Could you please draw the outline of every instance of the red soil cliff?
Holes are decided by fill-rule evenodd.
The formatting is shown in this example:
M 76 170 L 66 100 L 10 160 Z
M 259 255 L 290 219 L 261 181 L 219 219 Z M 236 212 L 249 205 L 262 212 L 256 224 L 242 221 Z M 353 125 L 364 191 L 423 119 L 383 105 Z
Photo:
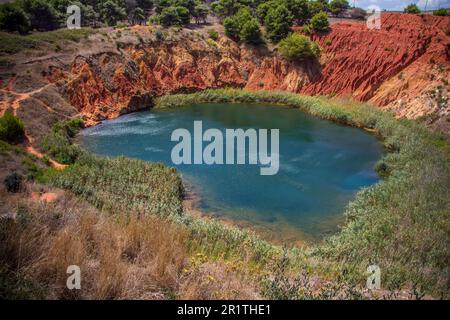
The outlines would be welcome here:
M 445 32 L 450 26 L 450 17 L 441 17 L 383 13 L 381 30 L 368 30 L 364 23 L 354 22 L 342 22 L 333 25 L 331 31 L 326 34 L 312 36 L 321 45 L 323 52 L 320 62 L 298 63 L 287 61 L 268 48 L 239 45 L 225 37 L 216 42 L 206 38 L 204 30 L 197 31 L 183 30 L 177 33 L 166 34 L 163 41 L 148 27 L 136 27 L 92 35 L 86 44 L 41 58 L 28 60 L 16 66 L 14 72 L 2 70 L 0 75 L 3 85 L 1 93 L 2 110 L 11 107 L 25 118 L 31 120 L 45 108 L 54 117 L 46 122 L 50 125 L 59 116 L 66 117 L 81 113 L 90 124 L 151 105 L 152 96 L 178 92 L 190 92 L 207 88 L 215 88 L 227 86 L 245 88 L 251 90 L 283 90 L 313 95 L 326 95 L 348 97 L 373 104 L 394 111 L 396 115 L 416 118 L 428 115 L 430 123 L 437 123 L 441 130 L 449 132 L 448 126 L 449 108 L 448 99 L 450 71 L 448 48 L 450 38 Z M 40 126 L 34 125 L 35 132 Z

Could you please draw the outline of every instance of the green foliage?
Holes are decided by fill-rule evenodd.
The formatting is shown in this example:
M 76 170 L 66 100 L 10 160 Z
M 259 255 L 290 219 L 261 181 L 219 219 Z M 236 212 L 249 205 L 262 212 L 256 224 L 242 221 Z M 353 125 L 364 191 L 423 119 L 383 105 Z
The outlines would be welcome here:
M 237 24 L 237 21 L 231 17 L 226 17 L 223 22 L 224 27 L 226 35 L 231 38 L 237 40 L 239 39 L 239 28 Z
M 310 23 L 313 30 L 317 32 L 325 32 L 329 30 L 329 26 L 328 15 L 324 12 L 322 11 L 313 16 Z
M 157 30 L 155 33 L 156 40 L 159 41 L 163 41 L 165 38 L 164 34 L 161 30 Z
M 224 26 L 226 35 L 236 40 L 239 40 L 248 43 L 257 43 L 261 41 L 261 34 L 259 25 L 256 19 L 252 15 L 249 9 L 244 7 L 238 11 L 235 15 L 231 17 L 227 17 L 224 21 Z
M 207 18 L 209 11 L 209 7 L 203 4 L 199 4 L 195 6 L 192 15 L 194 19 L 197 24 L 202 23 L 206 23 Z
M 433 11 L 433 15 L 436 16 L 450 16 L 450 10 L 448 9 L 443 8 Z
M 18 2 L 29 18 L 31 24 L 31 28 L 40 31 L 45 31 L 54 30 L 59 27 L 59 18 L 58 13 L 52 5 L 48 2 L 44 0 L 20 0 Z
M 183 7 L 176 7 L 170 6 L 172 7 L 167 7 L 163 9 L 159 17 L 161 25 L 165 27 L 171 26 L 173 25 L 180 26 L 188 24 L 190 20 L 189 12 L 187 8 Z
M 146 20 L 146 16 L 144 11 L 142 8 L 138 7 L 132 11 L 130 17 L 131 15 L 132 24 L 141 24 Z
M 215 29 L 211 28 L 212 29 L 208 29 L 208 34 L 211 39 L 215 41 L 217 41 L 219 37 L 219 34 Z
M 416 4 L 411 4 L 406 7 L 405 6 L 404 12 L 407 13 L 413 14 L 417 14 L 421 13 L 421 12 L 419 8 Z
M 16 31 L 21 34 L 25 34 L 29 32 L 31 25 L 28 17 L 26 14 L 18 5 L 10 3 L 0 5 L 0 29 L 10 32 L 14 32 Z
M 126 16 L 126 12 L 124 7 L 120 6 L 117 2 L 110 0 L 103 3 L 102 4 L 100 8 L 100 15 L 103 21 L 104 21 L 110 26 L 114 26 L 118 23 L 117 22 L 125 18 Z
M 257 43 L 261 42 L 261 33 L 259 25 L 256 19 L 250 19 L 243 24 L 240 30 L 239 36 L 242 41 L 248 43 Z
M 350 6 L 347 0 L 332 0 L 329 4 L 330 11 L 335 15 L 337 16 L 341 14 L 346 10 L 350 8 Z
M 76 163 L 63 170 L 51 170 L 46 172 L 42 180 L 50 182 L 55 186 L 67 189 L 87 200 L 98 208 L 112 213 L 123 214 L 134 212 L 140 214 L 157 214 L 165 216 L 182 214 L 182 206 L 183 188 L 181 180 L 176 171 L 161 164 L 150 164 L 143 161 L 124 158 L 100 158 L 84 154 Z
M 207 16 L 209 12 L 209 7 L 197 0 L 157 0 L 155 11 L 158 15 L 158 19 L 162 25 L 166 27 L 174 25 L 181 26 L 186 25 L 190 23 L 191 18 L 193 18 L 197 24 L 206 23 Z
M 381 160 L 377 162 L 375 166 L 375 170 L 380 177 L 387 177 L 390 175 L 390 171 L 391 171 L 388 164 L 383 160 Z
M 181 25 L 186 25 L 190 23 L 190 13 L 187 7 L 179 6 L 177 7 L 176 7 L 179 23 Z
M 8 192 L 15 193 L 19 192 L 22 186 L 22 176 L 15 172 L 13 172 L 5 177 L 4 182 L 5 187 Z
M 330 11 L 329 8 L 328 4 L 328 0 L 310 0 L 309 3 L 309 11 L 311 16 L 313 16 L 318 13 L 322 11 L 326 12 Z
M 290 32 L 290 28 L 293 23 L 293 19 L 291 14 L 287 8 L 283 5 L 279 5 L 269 9 L 265 17 L 264 22 L 266 29 L 266 34 L 269 39 L 274 42 L 277 42 L 286 37 Z
M 10 112 L 6 112 L 0 119 L 0 140 L 3 140 L 9 143 L 13 143 L 13 144 L 22 142 L 25 136 L 24 125 L 22 121 Z
M 213 2 L 211 5 L 212 10 L 218 17 L 222 19 L 235 15 L 243 6 L 243 4 L 238 0 L 220 0 Z
M 53 127 L 52 132 L 44 137 L 41 147 L 43 151 L 47 153 L 57 161 L 63 164 L 71 164 L 75 162 L 82 153 L 82 150 L 77 146 L 72 144 L 72 140 L 76 134 L 83 126 L 83 122 L 79 119 L 73 119 L 64 122 L 58 123 Z
M 271 0 L 273 1 L 262 2 L 259 4 L 256 10 L 256 14 L 258 19 L 260 23 L 264 23 L 265 18 L 270 8 L 276 6 L 277 4 L 277 0 Z
M 313 59 L 317 59 L 320 54 L 320 50 L 317 44 L 313 42 L 306 36 L 294 33 L 291 33 L 289 36 L 281 40 L 279 44 L 279 49 L 282 55 L 287 58 L 293 60 L 301 61 Z
M 290 12 L 294 21 L 298 24 L 302 24 L 309 20 L 311 16 L 309 8 L 309 4 L 308 0 L 284 0 L 286 6 Z

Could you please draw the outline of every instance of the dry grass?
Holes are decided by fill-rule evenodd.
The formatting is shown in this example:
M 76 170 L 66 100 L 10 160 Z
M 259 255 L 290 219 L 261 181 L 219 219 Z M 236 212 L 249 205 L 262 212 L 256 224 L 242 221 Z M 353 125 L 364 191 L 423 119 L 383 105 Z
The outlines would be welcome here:
M 191 298 L 209 299 L 214 298 L 257 298 L 255 286 L 247 284 L 237 272 L 228 272 L 225 264 L 202 261 L 188 257 L 188 233 L 185 227 L 154 215 L 147 216 L 129 215 L 112 215 L 102 212 L 72 195 L 37 185 L 28 186 L 27 191 L 17 195 L 2 193 L 2 201 L 11 213 L 0 218 L 0 255 L 2 279 L 7 279 L 10 287 L 4 284 L 0 285 L 0 297 L 5 298 L 93 299 L 152 299 Z M 69 265 L 78 265 L 81 270 L 81 290 L 68 290 L 66 286 L 67 275 L 66 270 Z M 31 191 L 54 192 L 60 196 L 54 203 L 44 203 L 31 197 Z
M 2 261 L 7 262 L 10 268 L 29 277 L 48 288 L 49 298 L 73 298 L 106 299 L 145 297 L 164 298 L 162 292 L 167 288 L 175 288 L 178 281 L 178 275 L 187 260 L 186 247 L 187 231 L 155 216 L 145 217 L 130 216 L 125 218 L 114 218 L 100 212 L 72 196 L 65 195 L 54 204 L 46 204 L 32 200 L 21 203 L 15 219 L 2 218 L 2 242 L 1 251 Z M 68 265 L 80 265 L 82 276 L 82 290 L 70 291 L 66 288 L 67 270 Z

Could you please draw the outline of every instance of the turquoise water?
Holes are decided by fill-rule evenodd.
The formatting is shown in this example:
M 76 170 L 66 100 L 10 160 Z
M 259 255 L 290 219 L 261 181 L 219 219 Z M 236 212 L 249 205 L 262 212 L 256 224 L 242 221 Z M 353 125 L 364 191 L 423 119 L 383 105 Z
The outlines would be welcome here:
M 376 183 L 379 179 L 373 169 L 375 163 L 382 155 L 382 145 L 375 137 L 361 130 L 318 119 L 297 110 L 286 107 L 265 105 L 225 104 L 199 104 L 171 110 L 159 110 L 129 114 L 84 130 L 81 136 L 81 144 L 96 154 L 114 156 L 123 155 L 150 161 L 162 162 L 172 167 L 171 150 L 177 143 L 170 140 L 172 131 L 178 128 L 185 128 L 192 132 L 195 120 L 203 120 L 203 130 L 210 128 L 226 129 L 249 128 L 280 129 L 280 168 L 278 174 L 271 176 L 262 176 L 258 165 L 177 165 L 189 190 L 199 196 L 197 203 L 202 212 L 254 229 L 268 239 L 286 241 L 319 239 L 336 231 L 343 220 L 342 214 L 345 207 L 359 189 Z

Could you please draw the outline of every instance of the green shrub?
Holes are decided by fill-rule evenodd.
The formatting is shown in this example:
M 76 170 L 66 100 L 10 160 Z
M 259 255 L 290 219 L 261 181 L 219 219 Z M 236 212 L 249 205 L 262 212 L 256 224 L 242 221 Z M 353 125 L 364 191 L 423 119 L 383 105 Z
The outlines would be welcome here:
M 212 29 L 208 29 L 208 34 L 210 38 L 211 39 L 215 41 L 217 41 L 219 37 L 219 34 L 215 29 L 211 28 Z
M 18 117 L 14 116 L 11 112 L 6 112 L 0 119 L 0 140 L 3 140 L 9 143 L 13 143 L 13 144 L 22 142 L 25 136 L 24 125 L 22 121 Z
M 235 40 L 239 40 L 239 27 L 237 23 L 236 19 L 235 19 L 231 17 L 226 17 L 223 22 L 224 27 L 225 31 L 225 34 L 229 37 Z
M 407 13 L 413 14 L 417 14 L 421 13 L 421 12 L 419 8 L 416 4 L 411 4 L 406 7 L 405 6 L 404 12 Z
M 266 29 L 266 35 L 270 40 L 274 42 L 278 42 L 285 37 L 290 33 L 293 22 L 293 18 L 289 10 L 283 4 L 276 6 L 269 9 L 265 17 L 264 22 Z
M 41 145 L 42 150 L 47 153 L 57 161 L 63 164 L 71 164 L 75 162 L 82 152 L 82 151 L 77 145 L 72 145 L 71 141 L 83 126 L 83 121 L 80 119 L 72 119 L 55 124 L 51 132 L 45 136 Z
M 300 61 L 308 60 L 313 59 L 317 59 L 320 55 L 320 50 L 317 44 L 313 42 L 307 37 L 296 33 L 293 33 L 284 39 L 280 41 L 279 45 L 279 49 L 282 55 L 288 59 Z
M 8 3 L 0 5 L 0 29 L 10 32 L 14 32 L 16 31 L 21 34 L 25 34 L 29 32 L 31 25 L 28 17 L 25 13 L 20 7 L 15 4 Z
M 257 8 L 256 11 L 256 15 L 260 23 L 264 23 L 265 18 L 270 8 L 275 6 L 277 5 L 276 0 L 272 0 L 274 1 L 269 1 L 260 3 Z
M 443 8 L 433 11 L 433 15 L 438 16 L 450 16 L 450 10 Z
M 251 19 L 249 20 L 243 24 L 240 30 L 239 36 L 241 40 L 247 43 L 259 43 L 261 40 L 261 34 L 259 25 L 256 19 Z
M 157 30 L 155 33 L 156 40 L 159 41 L 163 41 L 165 39 L 164 34 L 161 30 Z
M 323 11 L 319 13 L 318 13 L 312 17 L 311 21 L 310 23 L 313 30 L 317 32 L 324 32 L 328 31 L 329 27 L 328 15 L 324 12 Z
M 330 10 L 334 15 L 338 16 L 350 8 L 350 6 L 347 0 L 332 0 L 329 5 Z
M 252 15 L 248 8 L 241 8 L 234 16 L 228 17 L 224 20 L 224 26 L 226 35 L 235 40 L 242 41 L 248 43 L 257 43 L 261 41 L 261 34 L 259 25 L 256 19 Z
M 4 183 L 5 187 L 8 192 L 15 193 L 19 192 L 22 186 L 22 176 L 15 172 L 12 173 L 6 176 L 5 180 L 4 178 Z
M 169 6 L 171 7 L 166 7 L 164 8 L 159 16 L 159 20 L 162 26 L 166 27 L 171 26 L 182 26 L 190 23 L 190 14 L 188 9 L 184 7 L 180 6 Z

